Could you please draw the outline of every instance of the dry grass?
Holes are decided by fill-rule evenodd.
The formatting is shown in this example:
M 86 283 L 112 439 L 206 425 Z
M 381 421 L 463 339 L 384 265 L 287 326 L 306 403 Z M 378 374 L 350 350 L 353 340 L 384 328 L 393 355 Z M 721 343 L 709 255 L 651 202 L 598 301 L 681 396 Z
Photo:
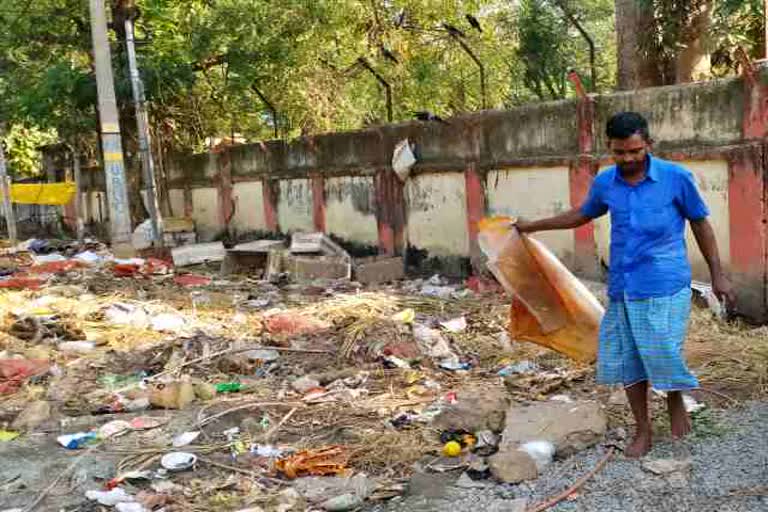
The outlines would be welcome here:
M 696 372 L 703 386 L 733 394 L 740 398 L 760 398 L 768 395 L 768 326 L 760 327 L 750 327 L 740 322 L 726 323 L 715 320 L 707 310 L 694 309 L 691 319 L 688 342 L 686 347 L 689 364 Z

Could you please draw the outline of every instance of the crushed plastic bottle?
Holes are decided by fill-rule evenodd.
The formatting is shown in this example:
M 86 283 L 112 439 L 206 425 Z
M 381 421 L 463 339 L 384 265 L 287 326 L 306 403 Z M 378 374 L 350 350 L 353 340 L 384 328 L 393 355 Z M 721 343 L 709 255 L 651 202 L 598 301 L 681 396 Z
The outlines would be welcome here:
M 96 441 L 98 437 L 96 432 L 79 432 L 81 433 L 70 434 L 59 436 L 57 437 L 57 441 L 65 448 L 72 450 L 83 448 L 85 445 L 90 444 Z

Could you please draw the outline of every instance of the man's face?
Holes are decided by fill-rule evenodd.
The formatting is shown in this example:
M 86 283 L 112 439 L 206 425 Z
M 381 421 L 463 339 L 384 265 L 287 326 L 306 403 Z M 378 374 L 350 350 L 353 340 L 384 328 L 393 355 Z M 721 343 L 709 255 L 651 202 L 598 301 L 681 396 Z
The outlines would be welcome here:
M 622 174 L 633 174 L 641 172 L 645 169 L 646 160 L 650 146 L 649 142 L 641 134 L 635 134 L 625 139 L 609 139 L 609 148 L 614 160 Z

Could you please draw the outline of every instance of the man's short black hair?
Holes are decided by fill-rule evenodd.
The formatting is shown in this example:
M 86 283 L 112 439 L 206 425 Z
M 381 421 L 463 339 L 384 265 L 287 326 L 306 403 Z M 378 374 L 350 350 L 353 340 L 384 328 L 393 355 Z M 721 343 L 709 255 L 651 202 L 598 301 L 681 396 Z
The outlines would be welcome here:
M 633 112 L 621 112 L 612 116 L 608 121 L 606 125 L 606 136 L 610 139 L 626 139 L 636 134 L 640 134 L 645 140 L 650 140 L 648 124 L 647 120 L 640 114 Z

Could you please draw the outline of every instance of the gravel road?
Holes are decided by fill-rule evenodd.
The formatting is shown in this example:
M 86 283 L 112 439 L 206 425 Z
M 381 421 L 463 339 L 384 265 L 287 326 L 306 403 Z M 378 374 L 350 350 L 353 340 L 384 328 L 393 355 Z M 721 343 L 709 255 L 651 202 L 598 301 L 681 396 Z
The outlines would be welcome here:
M 593 479 L 585 485 L 573 500 L 564 502 L 550 509 L 555 512 L 681 512 L 685 511 L 716 512 L 768 511 L 768 436 L 765 429 L 768 424 L 768 403 L 749 403 L 742 408 L 714 414 L 716 428 L 706 435 L 694 436 L 681 443 L 659 442 L 648 456 L 640 461 L 627 459 L 619 454 Z M 580 476 L 592 469 L 605 451 L 598 447 L 551 465 L 535 483 L 516 486 L 490 485 L 481 489 L 463 489 L 448 481 L 431 489 L 428 496 L 408 496 L 370 507 L 368 511 L 385 512 L 441 512 L 478 511 L 487 512 L 518 511 L 525 498 L 530 505 L 557 494 L 568 487 Z M 641 468 L 643 461 L 672 457 L 676 459 L 692 459 L 691 470 L 657 477 Z

